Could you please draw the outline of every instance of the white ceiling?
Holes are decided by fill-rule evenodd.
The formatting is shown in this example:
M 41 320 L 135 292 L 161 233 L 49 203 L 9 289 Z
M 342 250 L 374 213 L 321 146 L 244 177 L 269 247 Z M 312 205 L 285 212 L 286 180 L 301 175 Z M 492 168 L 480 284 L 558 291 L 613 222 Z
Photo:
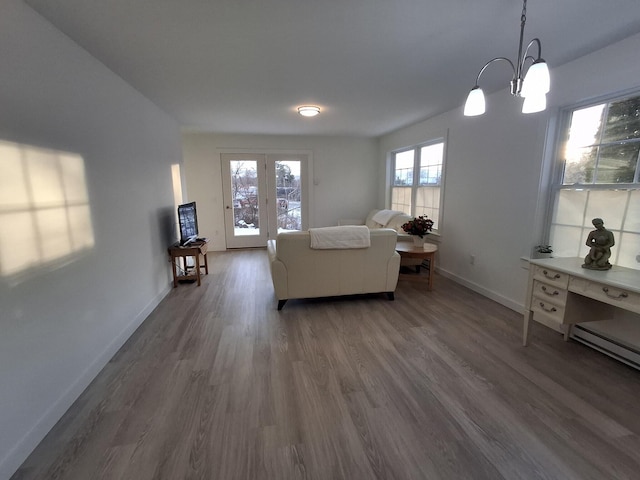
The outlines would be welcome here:
M 481 67 L 492 57 L 505 56 L 516 61 L 522 3 L 518 0 L 24 0 L 30 6 L 174 118 L 186 129 L 224 133 L 241 133 L 376 136 L 457 107 L 461 106 Z M 542 40 L 543 56 L 552 68 L 640 31 L 640 0 L 529 0 L 524 42 L 538 36 Z M 486 92 L 508 87 L 511 73 L 506 64 L 495 64 L 484 73 L 481 83 Z M 295 113 L 295 107 L 302 104 L 318 104 L 324 112 L 316 118 L 303 118 Z

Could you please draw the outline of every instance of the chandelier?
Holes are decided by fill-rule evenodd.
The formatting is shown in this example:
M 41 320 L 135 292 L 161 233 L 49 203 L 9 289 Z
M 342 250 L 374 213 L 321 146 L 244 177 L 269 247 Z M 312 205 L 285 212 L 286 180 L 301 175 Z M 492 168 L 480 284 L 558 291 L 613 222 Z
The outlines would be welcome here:
M 477 76 L 475 85 L 468 95 L 464 109 L 464 116 L 473 116 L 482 115 L 485 111 L 485 97 L 483 91 L 479 86 L 480 77 L 490 64 L 500 61 L 505 61 L 509 63 L 513 71 L 513 75 L 510 85 L 510 93 L 515 96 L 524 98 L 522 113 L 535 113 L 546 109 L 546 95 L 550 89 L 550 76 L 546 62 L 541 57 L 541 41 L 537 38 L 532 39 L 523 51 L 523 41 L 526 18 L 526 8 L 527 0 L 524 0 L 522 9 L 518 55 L 515 65 L 512 61 L 504 57 L 493 58 L 484 65 Z M 537 46 L 537 59 L 529 55 L 529 50 L 533 45 Z M 525 73 L 525 65 L 528 60 L 533 61 Z

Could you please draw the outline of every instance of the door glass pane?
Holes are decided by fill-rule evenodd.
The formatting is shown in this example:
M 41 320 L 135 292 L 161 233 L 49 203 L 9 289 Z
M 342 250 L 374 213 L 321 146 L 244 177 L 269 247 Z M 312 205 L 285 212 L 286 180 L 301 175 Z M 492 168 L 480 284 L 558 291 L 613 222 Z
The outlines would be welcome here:
M 232 160 L 230 163 L 231 187 L 233 204 L 234 234 L 237 236 L 260 235 L 259 214 L 257 166 L 257 162 L 253 160 Z
M 277 219 L 277 225 L 278 233 L 283 231 L 292 230 L 301 230 L 302 219 L 301 210 L 301 181 L 300 177 L 301 163 L 299 160 L 283 160 L 275 162 L 275 175 Z

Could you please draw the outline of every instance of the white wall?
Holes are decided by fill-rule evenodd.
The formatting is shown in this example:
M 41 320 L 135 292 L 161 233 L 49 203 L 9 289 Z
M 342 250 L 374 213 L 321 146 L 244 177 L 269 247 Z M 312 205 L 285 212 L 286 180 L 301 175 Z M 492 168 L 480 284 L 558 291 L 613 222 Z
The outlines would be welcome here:
M 220 152 L 236 151 L 242 153 L 260 151 L 266 152 L 284 150 L 307 150 L 312 152 L 314 184 L 311 197 L 310 226 L 315 227 L 336 225 L 340 218 L 364 218 L 370 209 L 383 206 L 376 204 L 378 179 L 377 140 L 368 138 L 307 136 L 286 136 L 240 135 L 200 133 L 183 133 L 183 150 L 185 173 L 188 192 L 188 200 L 197 202 L 200 234 L 209 238 L 213 250 L 224 250 L 226 246 L 224 231 L 224 207 L 222 199 L 222 188 Z
M 83 158 L 93 231 L 94 246 L 77 254 L 12 274 L 0 274 L 0 479 L 7 479 L 170 288 L 170 274 L 165 249 L 173 238 L 174 216 L 171 164 L 181 161 L 181 137 L 176 123 L 20 1 L 2 0 L 0 22 L 0 141 L 74 153 Z M 1 253 L 21 255 L 20 250 L 39 249 L 34 241 L 26 243 L 18 230 L 12 246 L 17 251 Z M 0 158 L 0 176 L 7 164 L 7 158 Z M 7 204 L 0 204 L 0 212 L 7 210 Z
M 385 171 L 389 151 L 448 134 L 442 233 L 439 256 L 439 268 L 444 273 L 515 310 L 522 310 L 526 285 L 526 272 L 521 266 L 520 257 L 529 255 L 533 246 L 541 242 L 548 199 L 548 182 L 552 164 L 553 142 L 545 140 L 555 132 L 559 108 L 600 96 L 640 87 L 640 66 L 637 53 L 640 49 L 640 35 L 636 35 L 618 43 L 552 70 L 552 90 L 548 100 L 549 107 L 546 112 L 528 115 L 519 114 L 520 101 L 510 96 L 506 89 L 487 97 L 487 112 L 483 117 L 467 118 L 462 115 L 462 107 L 379 138 L 379 171 Z M 379 203 L 384 201 L 386 176 L 382 174 L 379 180 Z M 469 255 L 475 255 L 475 264 L 471 265 Z M 461 103 L 468 92 L 461 92 Z
M 548 199 L 548 183 L 553 161 L 553 137 L 559 108 L 592 98 L 640 86 L 640 70 L 635 53 L 640 47 L 640 36 L 636 35 L 604 49 L 552 70 L 552 88 L 546 112 L 529 115 L 519 113 L 521 101 L 502 91 L 487 97 L 487 112 L 483 117 L 467 118 L 462 115 L 462 107 L 386 135 L 376 141 L 361 138 L 261 136 L 196 133 L 183 133 L 183 151 L 189 199 L 198 201 L 200 227 L 204 234 L 213 239 L 213 249 L 225 249 L 219 153 L 226 150 L 259 150 L 306 149 L 314 152 L 314 177 L 319 185 L 314 187 L 314 226 L 334 225 L 339 218 L 362 218 L 370 208 L 383 208 L 386 204 L 387 159 L 389 151 L 435 138 L 448 137 L 442 233 L 439 256 L 439 268 L 442 273 L 517 311 L 522 311 L 526 282 L 526 271 L 520 258 L 529 256 L 533 246 L 542 243 Z M 476 258 L 473 266 L 469 260 L 470 254 Z M 371 162 L 371 155 L 376 155 L 375 166 Z M 462 103 L 468 92 L 461 92 Z

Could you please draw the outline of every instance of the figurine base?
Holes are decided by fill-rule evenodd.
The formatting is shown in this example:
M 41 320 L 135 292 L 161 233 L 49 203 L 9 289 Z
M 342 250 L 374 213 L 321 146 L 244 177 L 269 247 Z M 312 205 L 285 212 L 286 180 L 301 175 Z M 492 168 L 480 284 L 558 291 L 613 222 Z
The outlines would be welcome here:
M 583 263 L 582 268 L 593 270 L 608 270 L 612 268 L 612 265 L 608 263 L 609 264 L 607 264 L 603 266 L 599 266 L 591 264 L 584 264 Z

